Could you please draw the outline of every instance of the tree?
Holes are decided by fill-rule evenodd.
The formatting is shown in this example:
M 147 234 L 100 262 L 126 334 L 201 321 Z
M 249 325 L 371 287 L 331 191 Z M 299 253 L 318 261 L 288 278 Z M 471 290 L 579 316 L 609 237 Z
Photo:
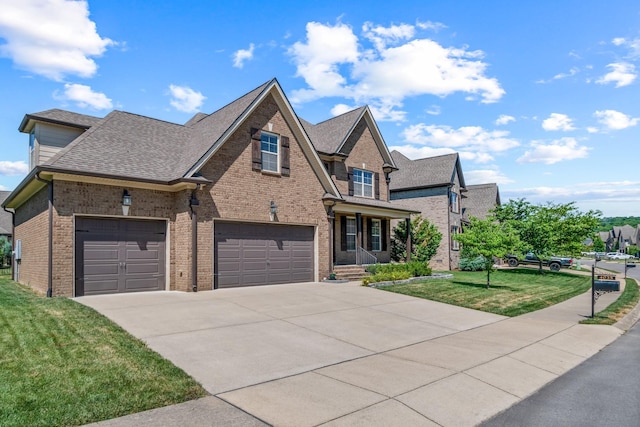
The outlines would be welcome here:
M 593 238 L 593 250 L 596 252 L 605 252 L 606 250 L 606 246 L 604 241 L 597 235 Z
M 410 223 L 411 243 L 411 252 L 412 260 L 427 262 L 434 256 L 440 244 L 443 235 L 438 231 L 436 226 L 425 219 L 418 215 L 411 219 Z M 393 230 L 393 234 L 391 244 L 391 259 L 394 261 L 404 261 L 407 257 L 406 251 L 407 231 L 406 222 L 402 220 Z
M 578 210 L 574 202 L 563 204 L 557 204 L 549 202 L 543 205 L 533 205 L 522 198 L 497 207 L 494 211 L 494 216 L 500 223 L 509 223 L 517 232 L 526 249 L 534 253 L 540 260 L 538 271 L 542 272 L 542 261 L 553 255 L 578 255 L 581 251 L 583 241 L 589 237 L 593 236 L 600 222 L 601 212 L 591 210 L 585 213 Z
M 6 236 L 0 236 L 0 267 L 4 267 L 6 259 L 11 257 L 12 252 L 12 247 L 11 243 Z
M 509 253 L 518 249 L 520 245 L 520 240 L 516 231 L 509 222 L 498 222 L 493 218 L 489 218 L 482 220 L 472 217 L 470 219 L 471 225 L 465 228 L 463 233 L 454 236 L 454 239 L 460 242 L 463 246 L 465 253 L 474 256 L 480 256 L 484 258 L 485 266 L 487 273 L 487 290 L 490 286 L 490 274 L 494 269 L 494 258 L 503 258 Z

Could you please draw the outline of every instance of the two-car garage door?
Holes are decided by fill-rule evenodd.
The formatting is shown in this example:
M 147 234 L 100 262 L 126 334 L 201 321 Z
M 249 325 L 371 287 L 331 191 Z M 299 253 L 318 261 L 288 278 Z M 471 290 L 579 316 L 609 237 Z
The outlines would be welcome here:
M 215 288 L 220 288 L 314 281 L 314 228 L 307 226 L 221 222 L 216 222 L 214 226 L 214 250 Z
M 75 296 L 159 290 L 166 290 L 166 221 L 77 217 L 75 233 Z M 223 222 L 214 223 L 214 288 L 220 288 L 303 282 L 313 281 L 315 274 L 314 261 L 314 227 L 308 226 Z
M 105 218 L 85 218 L 77 217 L 75 233 L 75 296 L 157 290 L 165 290 L 165 261 L 166 221 Z

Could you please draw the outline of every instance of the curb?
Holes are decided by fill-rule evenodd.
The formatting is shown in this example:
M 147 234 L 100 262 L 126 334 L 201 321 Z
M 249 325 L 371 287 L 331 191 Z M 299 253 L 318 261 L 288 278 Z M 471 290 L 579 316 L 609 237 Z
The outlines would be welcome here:
M 636 306 L 619 321 L 612 325 L 613 326 L 626 332 L 634 326 L 640 319 L 640 301 Z M 636 279 L 634 279 L 639 286 L 640 286 L 640 282 Z

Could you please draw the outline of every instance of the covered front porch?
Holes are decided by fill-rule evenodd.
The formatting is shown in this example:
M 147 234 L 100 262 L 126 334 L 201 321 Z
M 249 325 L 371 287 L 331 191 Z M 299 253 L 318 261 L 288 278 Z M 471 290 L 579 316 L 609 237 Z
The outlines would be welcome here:
M 391 263 L 391 220 L 401 220 L 410 221 L 410 215 L 417 212 L 409 209 L 402 208 L 385 201 L 355 197 L 344 196 L 342 200 L 336 200 L 334 204 L 328 206 L 328 215 L 330 235 L 329 243 L 330 263 L 330 272 L 343 266 L 365 266 L 378 263 Z M 410 248 L 411 242 L 409 237 L 406 245 Z

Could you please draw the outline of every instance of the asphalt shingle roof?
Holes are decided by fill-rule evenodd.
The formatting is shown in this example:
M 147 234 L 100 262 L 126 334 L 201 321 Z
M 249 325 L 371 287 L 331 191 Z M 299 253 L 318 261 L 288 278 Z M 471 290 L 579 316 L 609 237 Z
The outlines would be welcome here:
M 176 167 L 180 162 L 185 145 L 188 140 L 188 127 L 120 111 L 113 111 L 104 118 L 99 125 L 93 127 L 79 137 L 51 159 L 49 164 L 55 168 L 77 172 L 89 172 L 97 174 L 165 181 L 169 181 L 180 176 L 180 170 Z
M 391 155 L 399 170 L 391 173 L 390 190 L 399 190 L 413 188 L 432 187 L 453 184 L 459 155 L 455 153 L 432 157 L 415 160 L 411 160 L 394 149 Z
M 465 218 L 475 217 L 481 219 L 486 219 L 490 210 L 495 208 L 500 202 L 499 192 L 497 184 L 493 183 L 487 183 L 489 184 L 469 185 L 466 187 L 467 191 L 462 201 Z
M 24 127 L 30 119 L 40 120 L 55 123 L 66 124 L 87 129 L 100 123 L 102 119 L 98 117 L 77 113 L 59 109 L 51 109 L 26 115 L 20 126 L 20 130 L 22 131 Z
M 212 114 L 197 113 L 185 126 L 121 111 L 113 111 L 50 160 L 49 165 L 56 168 L 76 172 L 88 172 L 105 175 L 162 181 L 169 181 L 183 177 L 207 152 L 223 135 L 271 82 L 267 82 Z
M 357 123 L 367 107 L 360 107 L 353 110 L 314 125 L 307 121 L 302 119 L 300 121 L 317 151 L 328 154 L 333 154 L 338 152 L 349 133 Z

